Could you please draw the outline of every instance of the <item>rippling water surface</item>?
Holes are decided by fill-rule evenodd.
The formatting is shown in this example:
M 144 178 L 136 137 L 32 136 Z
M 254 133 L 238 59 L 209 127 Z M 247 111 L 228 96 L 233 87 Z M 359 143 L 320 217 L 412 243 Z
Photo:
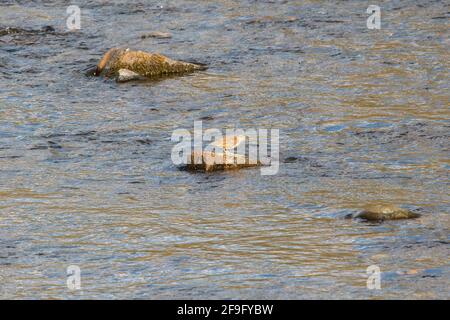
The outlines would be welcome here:
M 8 298 L 350 298 L 449 298 L 449 78 L 449 6 L 443 1 L 378 1 L 382 11 L 382 30 L 367 30 L 367 4 L 360 1 L 179 1 L 81 1 L 81 31 L 66 31 L 66 1 L 2 1 L 0 5 L 0 298 Z M 193 129 L 193 121 L 203 119 L 203 128 L 279 128 L 282 162 L 278 175 L 262 177 L 258 169 L 212 174 L 195 174 L 180 170 L 170 161 L 172 130 L 179 128 Z M 121 46 L 161 53 L 176 59 L 198 61 L 209 65 L 208 71 L 159 81 L 121 84 L 84 75 L 108 48 Z M 342 218 L 368 204 L 397 204 L 423 211 L 420 219 L 373 224 Z M 382 290 L 366 290 L 366 267 L 377 264 L 382 272 Z M 82 290 L 70 292 L 66 285 L 68 265 L 81 267 Z M 140 38 L 151 31 L 171 32 L 171 39 Z

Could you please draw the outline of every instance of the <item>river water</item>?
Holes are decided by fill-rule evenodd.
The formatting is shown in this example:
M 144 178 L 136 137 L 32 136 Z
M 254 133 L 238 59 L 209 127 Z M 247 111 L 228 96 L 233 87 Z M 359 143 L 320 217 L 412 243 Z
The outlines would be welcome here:
M 367 3 L 359 1 L 151 1 L 76 1 L 81 10 L 81 30 L 67 31 L 66 1 L 0 1 L 0 299 L 224 298 L 287 299 L 311 298 L 402 299 L 449 299 L 449 166 L 449 6 L 443 1 L 376 1 L 381 8 L 381 29 L 367 29 Z M 192 130 L 194 121 L 203 120 L 203 128 L 279 129 L 281 162 L 278 174 L 264 177 L 257 168 L 221 173 L 192 173 L 181 170 L 171 162 L 172 132 L 180 128 Z M 116 46 L 158 52 L 175 59 L 201 62 L 210 66 L 207 71 L 155 81 L 121 84 L 85 75 L 107 49 Z M 367 205 L 381 203 L 398 205 L 423 213 L 420 219 L 369 223 L 343 218 Z M 81 290 L 68 290 L 67 268 L 73 264 L 81 269 Z M 366 269 L 373 264 L 381 270 L 381 289 L 368 290 Z M 173 37 L 166 39 L 140 37 L 153 31 L 169 32 Z

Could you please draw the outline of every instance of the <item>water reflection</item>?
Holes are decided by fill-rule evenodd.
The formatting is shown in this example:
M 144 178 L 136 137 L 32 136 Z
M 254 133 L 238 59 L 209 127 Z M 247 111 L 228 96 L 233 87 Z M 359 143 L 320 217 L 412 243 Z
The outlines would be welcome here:
M 160 4 L 79 1 L 84 13 L 80 32 L 66 32 L 62 4 L 33 1 L 21 4 L 3 2 L 0 12 L 1 31 L 10 26 L 28 31 L 0 35 L 0 269 L 2 298 L 431 298 L 448 298 L 448 210 L 449 128 L 446 6 L 438 1 L 385 3 L 381 31 L 366 30 L 366 8 L 356 1 L 325 4 L 316 2 L 284 3 L 222 1 L 217 4 L 194 4 L 188 1 L 172 1 Z M 283 163 L 277 176 L 261 176 L 259 170 L 197 175 L 178 170 L 170 161 L 172 130 L 179 128 L 192 129 L 193 121 L 203 118 L 207 128 L 279 128 Z M 202 61 L 210 66 L 207 72 L 160 81 L 119 85 L 84 74 L 108 48 L 118 45 L 159 52 L 176 59 Z M 344 219 L 345 214 L 379 202 L 423 209 L 423 216 L 416 220 L 375 224 Z M 71 292 L 66 289 L 66 267 L 75 264 L 82 268 L 82 292 Z M 383 272 L 382 291 L 366 290 L 366 267 L 377 263 Z M 144 32 L 169 30 L 172 39 L 140 38 Z M 51 25 L 56 31 L 42 32 L 41 27 Z

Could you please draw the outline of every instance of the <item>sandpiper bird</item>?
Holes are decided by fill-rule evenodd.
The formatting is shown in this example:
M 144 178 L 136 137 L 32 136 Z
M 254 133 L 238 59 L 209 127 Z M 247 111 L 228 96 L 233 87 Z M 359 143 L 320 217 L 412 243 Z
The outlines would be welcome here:
M 236 147 L 242 143 L 244 140 L 245 142 L 246 137 L 242 135 L 236 135 L 238 136 L 232 135 L 230 135 L 214 141 L 212 145 L 219 147 L 223 149 L 232 149 Z
M 149 53 L 141 51 L 135 51 L 128 49 L 116 48 L 112 48 L 105 53 L 97 65 L 94 75 L 98 76 L 115 77 L 119 81 L 125 81 L 162 76 L 165 75 L 186 73 L 205 69 L 207 68 L 203 65 L 174 60 L 157 53 Z
M 227 151 L 233 149 L 240 145 L 240 144 L 246 140 L 246 136 L 242 135 L 230 135 L 214 141 L 212 144 L 214 146 L 223 149 L 225 154 L 232 155 Z
M 243 168 L 248 167 L 252 167 L 261 165 L 260 161 L 254 161 L 245 155 L 241 154 L 235 154 L 228 151 L 232 150 L 246 141 L 246 135 L 228 135 L 211 143 L 212 146 L 222 149 L 222 153 L 216 150 L 212 151 L 198 151 L 194 150 L 191 154 L 188 162 L 187 169 L 195 171 L 204 171 L 208 172 Z M 222 160 L 217 162 L 217 157 L 221 158 Z

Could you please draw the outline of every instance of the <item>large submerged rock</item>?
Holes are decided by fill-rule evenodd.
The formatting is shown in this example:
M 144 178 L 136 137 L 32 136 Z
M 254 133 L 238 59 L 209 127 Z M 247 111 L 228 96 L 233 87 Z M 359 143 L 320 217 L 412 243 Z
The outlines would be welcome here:
M 201 65 L 187 62 L 173 60 L 158 53 L 149 53 L 141 51 L 133 51 L 129 49 L 113 48 L 105 53 L 97 65 L 94 76 L 103 76 L 115 79 L 122 82 L 133 80 L 138 80 L 144 78 L 150 78 L 173 74 L 182 74 L 206 69 L 205 65 Z
M 370 221 L 379 221 L 390 220 L 409 219 L 416 218 L 420 217 L 420 214 L 392 205 L 374 205 L 368 207 L 362 211 L 352 217 L 354 218 L 358 218 Z
M 198 171 L 209 172 L 231 170 L 239 169 L 241 168 L 256 167 L 262 164 L 258 161 L 252 161 L 247 157 L 243 155 L 230 153 L 226 152 L 222 153 L 218 153 L 203 151 L 195 151 L 191 153 L 189 161 L 190 163 L 185 166 L 185 169 L 192 171 Z

